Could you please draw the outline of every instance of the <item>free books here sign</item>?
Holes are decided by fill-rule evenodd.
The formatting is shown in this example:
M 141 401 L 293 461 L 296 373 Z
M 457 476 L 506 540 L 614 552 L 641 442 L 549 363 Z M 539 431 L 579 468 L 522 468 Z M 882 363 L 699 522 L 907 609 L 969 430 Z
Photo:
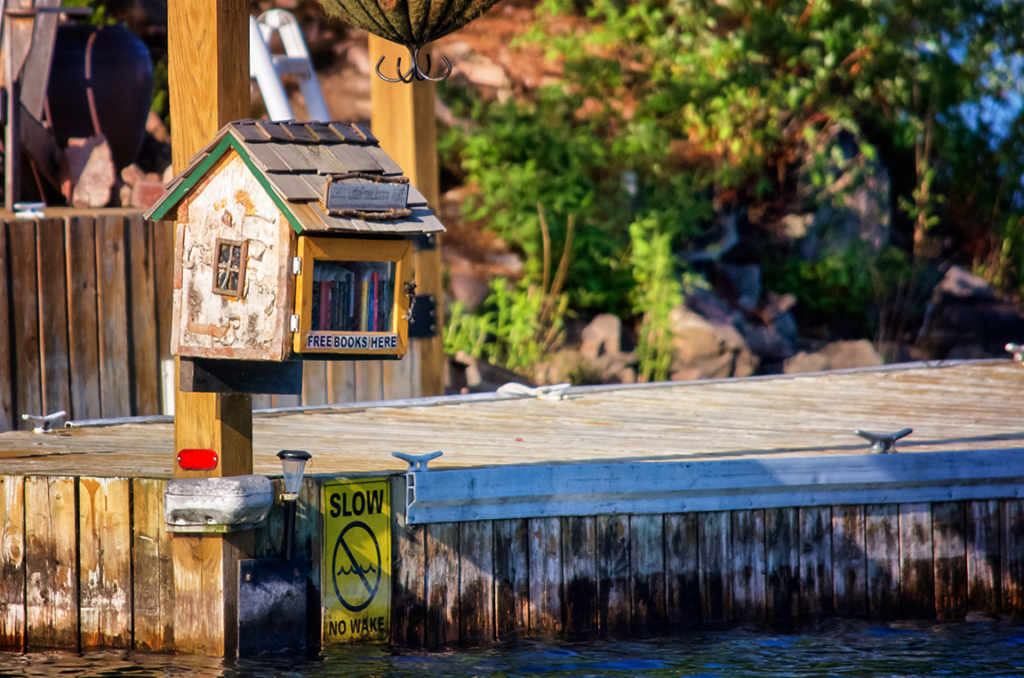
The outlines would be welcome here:
M 362 334 L 319 332 L 312 332 L 306 337 L 305 348 L 311 349 L 357 350 L 369 352 L 380 351 L 394 352 L 398 347 L 398 335 L 393 333 L 389 334 Z

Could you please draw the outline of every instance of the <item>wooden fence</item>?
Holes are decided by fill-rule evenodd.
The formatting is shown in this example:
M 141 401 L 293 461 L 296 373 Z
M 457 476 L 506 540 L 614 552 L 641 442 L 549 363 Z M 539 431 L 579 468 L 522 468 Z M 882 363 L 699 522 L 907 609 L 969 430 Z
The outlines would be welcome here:
M 169 356 L 173 247 L 171 222 L 146 222 L 140 212 L 128 210 L 51 210 L 59 216 L 36 220 L 0 220 L 0 323 L 9 333 L 0 339 L 0 431 L 31 428 L 19 415 L 66 411 L 72 420 L 159 414 L 166 411 L 161 365 Z M 422 394 L 419 377 L 417 345 L 403 361 L 347 363 L 307 362 L 302 396 L 255 396 L 254 408 L 279 407 L 414 397 Z

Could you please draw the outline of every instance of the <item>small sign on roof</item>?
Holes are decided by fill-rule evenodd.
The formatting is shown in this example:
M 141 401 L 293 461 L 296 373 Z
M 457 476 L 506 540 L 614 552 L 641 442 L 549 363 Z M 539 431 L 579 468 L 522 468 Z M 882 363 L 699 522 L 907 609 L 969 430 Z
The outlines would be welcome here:
M 391 210 L 401 210 L 406 208 L 409 190 L 409 183 L 352 183 L 336 181 L 329 181 L 325 188 L 325 207 L 328 212 L 336 210 L 355 210 L 369 212 L 385 212 Z

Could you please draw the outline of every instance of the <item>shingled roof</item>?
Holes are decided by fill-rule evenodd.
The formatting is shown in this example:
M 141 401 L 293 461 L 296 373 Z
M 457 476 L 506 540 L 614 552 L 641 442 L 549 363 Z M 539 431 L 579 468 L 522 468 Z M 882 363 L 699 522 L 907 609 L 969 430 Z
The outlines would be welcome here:
M 444 228 L 427 206 L 426 199 L 411 185 L 406 203 L 411 214 L 407 217 L 384 221 L 373 221 L 329 215 L 320 203 L 328 176 L 355 172 L 393 177 L 402 175 L 402 170 L 380 147 L 377 139 L 363 126 L 337 122 L 274 122 L 263 120 L 244 120 L 230 123 L 221 129 L 210 143 L 192 158 L 187 167 L 168 184 L 164 194 L 146 213 L 147 218 L 158 220 L 171 213 L 220 157 L 233 148 L 261 183 L 297 232 L 341 232 L 389 234 L 442 232 Z M 372 183 L 369 179 L 354 178 L 343 180 L 347 183 Z

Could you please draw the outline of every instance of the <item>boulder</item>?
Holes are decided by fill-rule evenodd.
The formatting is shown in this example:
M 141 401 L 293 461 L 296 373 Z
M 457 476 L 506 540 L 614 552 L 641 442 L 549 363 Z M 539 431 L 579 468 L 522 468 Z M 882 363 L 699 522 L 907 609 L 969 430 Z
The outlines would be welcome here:
M 64 152 L 60 169 L 61 190 L 70 204 L 77 208 L 104 207 L 110 202 L 112 189 L 116 180 L 116 173 L 110 148 L 105 137 L 101 134 L 86 138 L 70 138 Z
M 583 330 L 581 334 L 581 344 L 580 353 L 587 358 L 594 359 L 603 354 L 615 354 L 620 353 L 621 321 L 615 314 L 602 314 L 595 317 Z
M 829 369 L 829 361 L 828 357 L 820 353 L 809 353 L 801 351 L 785 361 L 783 370 L 785 374 L 795 374 L 817 372 L 824 371 Z
M 802 351 L 787 359 L 783 365 L 783 372 L 787 374 L 793 374 L 842 369 L 873 367 L 883 365 L 883 360 L 868 340 L 854 340 L 852 341 L 837 341 L 826 345 L 816 352 L 810 353 Z

